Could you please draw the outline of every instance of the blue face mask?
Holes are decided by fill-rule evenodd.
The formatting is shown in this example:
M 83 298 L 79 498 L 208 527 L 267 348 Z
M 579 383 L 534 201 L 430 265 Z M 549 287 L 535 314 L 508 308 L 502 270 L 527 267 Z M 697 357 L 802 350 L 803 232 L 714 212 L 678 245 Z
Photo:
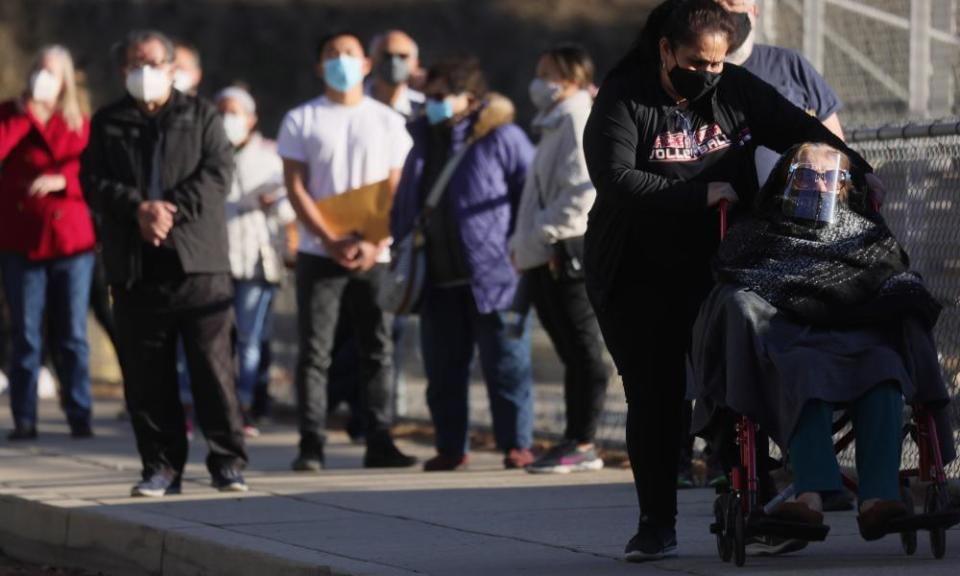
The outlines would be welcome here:
M 442 100 L 428 99 L 426 105 L 426 114 L 428 121 L 431 125 L 436 125 L 449 120 L 453 118 L 454 113 L 452 104 L 446 99 Z
M 363 78 L 363 63 L 361 59 L 355 57 L 344 55 L 335 58 L 326 60 L 323 64 L 324 78 L 324 82 L 332 89 L 342 93 L 347 92 L 361 82 Z

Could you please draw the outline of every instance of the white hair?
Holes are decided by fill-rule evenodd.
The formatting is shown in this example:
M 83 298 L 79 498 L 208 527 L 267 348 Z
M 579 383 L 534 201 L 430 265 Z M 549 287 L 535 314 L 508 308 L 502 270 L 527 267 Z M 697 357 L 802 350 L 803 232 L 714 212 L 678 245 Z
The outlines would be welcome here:
M 256 114 L 256 106 L 255 101 L 249 92 L 244 88 L 237 86 L 230 86 L 219 91 L 215 98 L 215 102 L 219 104 L 224 100 L 231 99 L 237 100 L 247 112 L 252 115 Z

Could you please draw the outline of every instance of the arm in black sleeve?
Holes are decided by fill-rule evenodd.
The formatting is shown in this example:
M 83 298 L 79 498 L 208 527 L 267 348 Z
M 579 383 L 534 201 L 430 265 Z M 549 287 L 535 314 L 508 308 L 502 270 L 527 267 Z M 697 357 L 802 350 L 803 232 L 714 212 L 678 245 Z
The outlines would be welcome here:
M 849 157 L 854 168 L 861 173 L 868 173 L 874 171 L 869 163 L 858 153 L 849 147 L 818 120 L 794 105 L 771 86 L 745 71 L 741 71 L 736 77 L 736 86 L 741 97 L 748 124 L 757 143 L 782 153 L 794 145 L 809 142 L 825 143 L 841 151 Z
M 80 178 L 88 204 L 99 218 L 109 215 L 118 221 L 136 222 L 136 214 L 142 199 L 139 191 L 136 187 L 125 184 L 113 178 L 110 171 L 104 148 L 104 124 L 101 115 L 95 115 L 91 121 L 89 142 L 82 155 L 81 162 Z
M 706 208 L 707 182 L 699 182 L 674 180 L 637 168 L 638 147 L 641 146 L 640 134 L 633 111 L 633 107 L 622 93 L 622 83 L 615 78 L 607 81 L 598 96 L 586 126 L 583 145 L 589 173 L 599 196 L 611 196 L 640 208 L 669 212 L 685 212 L 702 211 Z
M 202 126 L 202 156 L 198 167 L 191 175 L 180 182 L 166 195 L 177 208 L 176 222 L 192 221 L 199 218 L 204 208 L 204 197 L 211 195 L 225 198 L 229 191 L 233 167 L 233 158 L 232 147 L 226 137 L 220 116 L 210 107 L 205 107 L 201 122 Z

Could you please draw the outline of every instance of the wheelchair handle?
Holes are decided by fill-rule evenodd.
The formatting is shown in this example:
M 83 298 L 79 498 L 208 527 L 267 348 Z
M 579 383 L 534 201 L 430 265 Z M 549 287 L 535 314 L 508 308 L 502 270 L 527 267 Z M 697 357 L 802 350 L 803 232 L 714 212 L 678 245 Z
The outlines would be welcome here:
M 725 199 L 721 199 L 718 204 L 720 219 L 720 237 L 721 241 L 725 239 L 728 223 L 728 217 L 729 201 Z

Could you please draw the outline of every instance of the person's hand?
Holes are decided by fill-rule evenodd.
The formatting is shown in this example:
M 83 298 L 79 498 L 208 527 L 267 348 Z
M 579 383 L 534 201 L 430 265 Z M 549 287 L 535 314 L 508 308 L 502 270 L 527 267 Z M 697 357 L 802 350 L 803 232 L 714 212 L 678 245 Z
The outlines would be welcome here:
M 359 254 L 357 258 L 359 265 L 359 270 L 366 271 L 370 269 L 377 264 L 377 260 L 380 254 L 387 246 L 389 242 L 383 242 L 375 244 L 361 239 L 358 243 Z
M 277 203 L 278 199 L 277 195 L 273 192 L 270 192 L 259 195 L 258 199 L 260 208 L 265 211 L 269 209 Z
M 43 197 L 51 193 L 60 191 L 65 189 L 67 184 L 64 176 L 57 174 L 55 175 L 42 175 L 36 178 L 31 184 L 28 190 L 29 195 L 35 197 Z
M 707 206 L 712 207 L 717 206 L 723 199 L 731 203 L 735 203 L 739 201 L 739 197 L 733 187 L 728 182 L 712 182 L 708 184 Z
M 359 240 L 353 236 L 349 236 L 344 238 L 324 240 L 323 243 L 329 257 L 334 260 L 337 264 L 349 270 L 354 270 L 358 269 L 360 265 L 359 260 L 360 253 Z
M 738 13 L 747 13 L 756 7 L 756 0 L 716 0 L 723 8 L 729 12 Z
M 871 205 L 875 210 L 879 211 L 885 201 L 886 191 L 885 187 L 881 179 L 873 173 L 866 173 L 864 178 L 868 188 L 868 194 Z
M 137 213 L 137 217 L 141 235 L 144 241 L 158 247 L 167 237 L 174 224 L 174 216 L 177 211 L 176 205 L 165 201 L 145 201 L 140 204 Z

